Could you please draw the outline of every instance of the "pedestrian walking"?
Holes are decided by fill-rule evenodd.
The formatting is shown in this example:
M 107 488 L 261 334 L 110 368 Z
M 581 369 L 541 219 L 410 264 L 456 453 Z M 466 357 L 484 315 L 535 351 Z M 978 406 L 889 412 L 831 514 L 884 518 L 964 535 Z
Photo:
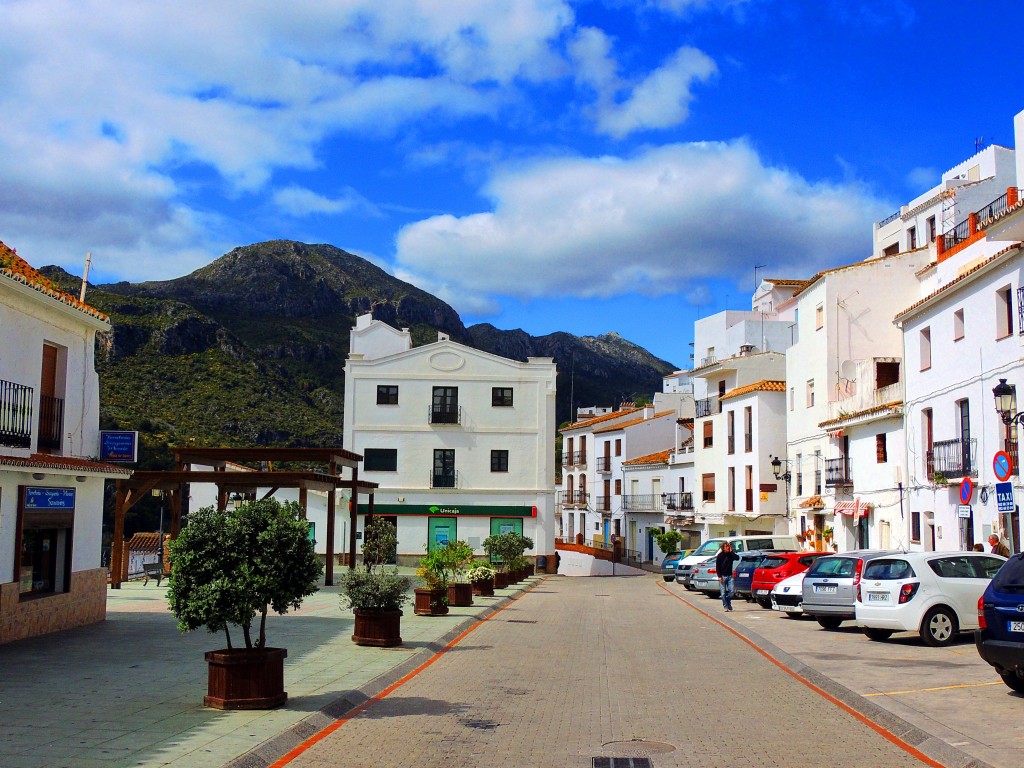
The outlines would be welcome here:
M 732 611 L 733 581 L 733 565 L 740 557 L 733 551 L 730 542 L 724 542 L 716 557 L 716 571 L 720 585 L 720 594 L 725 611 Z
M 989 536 L 988 540 L 991 546 L 990 552 L 1007 558 L 1011 555 L 1009 548 L 1000 539 L 998 535 L 993 533 Z

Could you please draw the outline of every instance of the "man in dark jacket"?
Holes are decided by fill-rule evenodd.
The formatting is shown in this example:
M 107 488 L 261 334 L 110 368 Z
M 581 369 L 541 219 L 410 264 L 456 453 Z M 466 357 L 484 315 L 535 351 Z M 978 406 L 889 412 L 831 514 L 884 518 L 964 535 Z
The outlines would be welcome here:
M 720 593 L 724 609 L 732 612 L 733 580 L 733 565 L 741 558 L 733 551 L 730 542 L 724 542 L 716 557 L 716 571 L 720 585 Z

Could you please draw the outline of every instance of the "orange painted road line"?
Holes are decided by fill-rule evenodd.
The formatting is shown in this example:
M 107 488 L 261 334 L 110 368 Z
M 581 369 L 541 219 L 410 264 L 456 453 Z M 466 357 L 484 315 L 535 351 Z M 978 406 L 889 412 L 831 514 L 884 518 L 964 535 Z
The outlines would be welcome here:
M 422 664 L 377 694 L 351 710 L 333 723 L 308 738 L 276 761 L 267 768 L 282 768 L 337 730 L 350 720 L 356 717 L 375 703 L 383 699 L 431 666 L 444 654 L 483 624 L 504 610 L 545 580 L 541 579 L 520 594 L 514 597 L 493 612 L 477 621 L 453 639 L 443 648 Z
M 922 762 L 933 768 L 946 768 L 941 764 L 931 758 L 827 692 L 801 676 L 736 630 L 713 615 L 701 609 L 670 588 L 659 582 L 658 586 L 681 602 L 717 624 L 747 644 L 780 669 L 843 710 L 860 722 Z

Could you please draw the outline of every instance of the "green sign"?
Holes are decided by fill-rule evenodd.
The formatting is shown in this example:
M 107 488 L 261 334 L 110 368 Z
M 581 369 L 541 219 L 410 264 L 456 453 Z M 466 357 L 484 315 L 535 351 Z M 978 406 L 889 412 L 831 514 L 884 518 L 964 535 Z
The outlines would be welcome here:
M 523 518 L 536 516 L 536 508 L 531 506 L 466 505 L 440 504 L 374 504 L 374 515 L 412 515 L 431 516 L 442 515 L 465 516 L 508 517 Z M 369 505 L 361 502 L 358 507 L 358 513 L 364 515 L 369 513 Z

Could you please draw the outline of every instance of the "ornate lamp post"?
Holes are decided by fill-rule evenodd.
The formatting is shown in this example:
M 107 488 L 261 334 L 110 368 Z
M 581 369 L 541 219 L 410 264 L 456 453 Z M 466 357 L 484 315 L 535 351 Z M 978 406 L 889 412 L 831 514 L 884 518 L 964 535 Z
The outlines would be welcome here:
M 998 384 L 992 389 L 997 411 L 999 413 L 1002 423 L 1006 425 L 1017 424 L 1024 424 L 1024 412 L 1014 414 L 1015 387 L 1007 384 L 1006 379 L 1000 379 Z
M 790 460 L 781 459 L 777 456 L 772 457 L 770 456 L 772 469 L 775 479 L 784 481 L 786 485 L 786 494 L 785 498 L 786 518 L 790 518 L 789 500 L 790 494 L 791 473 L 789 469 Z

